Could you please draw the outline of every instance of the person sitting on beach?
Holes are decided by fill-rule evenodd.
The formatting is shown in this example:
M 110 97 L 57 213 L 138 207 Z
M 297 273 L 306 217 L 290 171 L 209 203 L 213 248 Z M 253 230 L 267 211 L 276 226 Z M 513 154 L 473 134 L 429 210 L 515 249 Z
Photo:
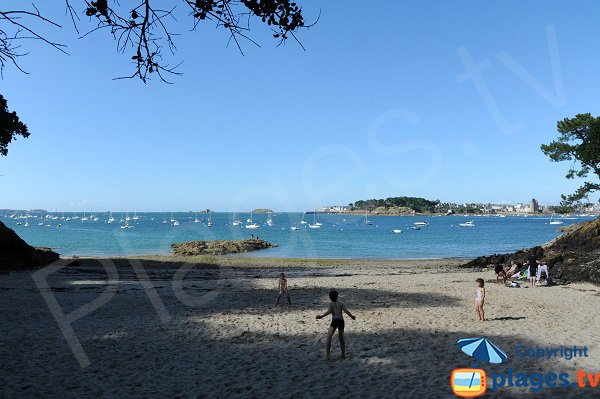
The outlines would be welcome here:
M 536 280 L 538 267 L 536 259 L 532 257 L 528 259 L 528 276 L 530 283 L 530 287 L 534 288 L 536 285 Z
M 547 285 L 547 283 L 549 276 L 548 266 L 547 266 L 545 261 L 543 260 L 539 260 L 538 263 L 537 275 L 536 275 L 538 283 L 540 280 L 541 282 L 542 274 L 543 272 L 544 274 L 543 273 L 544 280 L 544 285 Z
M 516 273 L 517 274 L 518 274 L 520 269 L 519 265 L 513 260 L 512 259 L 511 264 L 507 272 L 506 273 L 508 277 L 514 277 Z
M 500 283 L 500 279 L 502 279 L 503 284 L 505 284 L 507 279 L 507 274 L 504 268 L 501 264 L 497 264 L 494 269 L 496 274 L 496 283 Z
M 332 313 L 332 320 L 327 332 L 326 349 L 326 359 L 330 360 L 330 351 L 332 336 L 338 328 L 338 334 L 342 356 L 342 359 L 345 359 L 345 348 L 344 329 L 345 325 L 343 315 L 345 313 L 355 321 L 355 316 L 351 314 L 343 304 L 337 301 L 339 295 L 337 291 L 333 290 L 329 292 L 329 297 L 331 300 L 328 310 L 324 314 L 316 316 L 316 319 L 320 319 Z
M 281 273 L 278 280 L 278 287 L 279 293 L 275 306 L 278 306 L 279 301 L 282 295 L 286 295 L 289 304 L 291 307 L 291 300 L 286 279 L 284 273 Z
M 485 298 L 485 294 L 484 281 L 481 277 L 476 280 L 476 301 L 475 303 L 476 313 L 480 321 L 484 321 L 484 309 L 483 309 Z

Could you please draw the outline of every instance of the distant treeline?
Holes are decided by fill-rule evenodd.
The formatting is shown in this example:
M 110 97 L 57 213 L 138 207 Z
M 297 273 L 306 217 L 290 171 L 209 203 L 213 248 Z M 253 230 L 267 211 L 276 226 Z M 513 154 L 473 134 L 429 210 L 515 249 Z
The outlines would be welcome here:
M 379 207 L 389 208 L 396 207 L 406 207 L 420 213 L 439 211 L 440 200 L 428 200 L 424 198 L 416 197 L 410 197 L 402 196 L 400 197 L 392 197 L 385 199 L 376 199 L 360 200 L 353 203 L 349 204 L 352 210 L 372 210 Z

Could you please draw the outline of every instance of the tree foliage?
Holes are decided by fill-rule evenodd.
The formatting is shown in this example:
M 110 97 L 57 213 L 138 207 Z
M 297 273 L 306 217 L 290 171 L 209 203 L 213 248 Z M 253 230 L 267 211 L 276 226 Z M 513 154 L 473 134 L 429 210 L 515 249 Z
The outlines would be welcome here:
M 400 197 L 392 197 L 385 199 L 375 199 L 361 200 L 357 201 L 353 204 L 348 204 L 354 209 L 360 209 L 371 210 L 380 207 L 388 208 L 397 207 L 407 207 L 417 212 L 435 212 L 436 208 L 441 202 L 438 200 L 433 201 L 418 197 L 410 197 L 402 196 Z
M 566 179 L 585 178 L 595 175 L 595 179 L 600 179 L 600 117 L 593 117 L 590 113 L 576 114 L 575 118 L 566 118 L 557 122 L 557 129 L 560 134 L 558 139 L 548 144 L 541 145 L 541 149 L 553 162 L 571 161 L 571 166 L 566 175 Z M 600 190 L 600 183 L 596 181 L 586 181 L 571 195 L 562 195 L 564 205 L 568 205 L 587 197 L 591 193 Z
M 291 37 L 302 47 L 295 34 L 301 29 L 311 27 L 305 21 L 301 7 L 296 2 L 289 0 L 173 0 L 168 8 L 162 8 L 166 2 L 157 0 L 118 1 L 114 0 L 64 0 L 67 14 L 78 33 L 82 18 L 87 18 L 92 25 L 81 37 L 85 37 L 98 31 L 106 31 L 117 43 L 117 50 L 122 53 L 130 52 L 134 71 L 124 78 L 139 78 L 145 83 L 153 74 L 166 83 L 169 75 L 179 75 L 179 64 L 172 65 L 166 60 L 167 56 L 162 50 L 166 48 L 171 55 L 175 54 L 175 25 L 184 25 L 176 19 L 175 12 L 177 6 L 182 6 L 187 16 L 184 27 L 185 31 L 195 30 L 202 21 L 213 21 L 217 27 L 225 29 L 229 35 L 229 41 L 234 43 L 243 55 L 241 39 L 259 46 L 249 35 L 251 19 L 255 19 L 266 25 L 280 45 Z M 44 17 L 33 4 L 34 11 L 20 10 L 0 11 L 0 69 L 11 63 L 24 73 L 18 62 L 18 58 L 28 54 L 21 50 L 22 39 L 34 39 L 42 41 L 65 53 L 64 45 L 49 40 L 30 25 L 34 22 L 41 22 L 61 28 L 59 24 Z
M 7 102 L 0 93 L 0 156 L 6 156 L 8 151 L 7 145 L 19 135 L 25 138 L 29 137 L 28 127 L 20 121 L 16 113 L 8 110 Z

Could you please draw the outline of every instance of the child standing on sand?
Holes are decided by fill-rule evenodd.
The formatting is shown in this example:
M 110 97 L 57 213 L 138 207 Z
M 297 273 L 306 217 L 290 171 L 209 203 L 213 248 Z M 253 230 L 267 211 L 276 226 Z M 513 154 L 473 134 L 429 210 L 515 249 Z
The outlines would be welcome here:
M 278 284 L 279 293 L 275 306 L 277 306 L 282 295 L 286 295 L 289 304 L 291 307 L 291 299 L 289 293 L 287 284 L 287 280 L 285 277 L 284 273 L 281 273 L 279 277 Z
M 484 281 L 481 277 L 476 280 L 476 300 L 475 304 L 477 316 L 480 321 L 484 321 L 484 309 L 483 309 L 485 298 L 485 294 Z
M 343 313 L 345 313 L 355 321 L 355 316 L 351 314 L 343 304 L 337 301 L 339 293 L 333 289 L 329 294 L 329 298 L 331 299 L 328 310 L 324 314 L 316 316 L 316 319 L 320 319 L 332 313 L 332 320 L 327 332 L 326 351 L 326 359 L 330 360 L 330 351 L 332 336 L 338 328 L 338 334 L 342 356 L 342 359 L 345 359 L 345 353 L 344 324 Z

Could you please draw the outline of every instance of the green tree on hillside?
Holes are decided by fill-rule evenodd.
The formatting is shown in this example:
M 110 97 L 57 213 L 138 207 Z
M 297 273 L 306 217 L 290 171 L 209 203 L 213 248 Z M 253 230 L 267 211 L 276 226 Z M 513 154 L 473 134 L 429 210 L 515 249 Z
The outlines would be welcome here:
M 600 117 L 593 117 L 590 113 L 576 114 L 575 118 L 566 118 L 557 122 L 557 129 L 560 134 L 558 139 L 548 144 L 541 145 L 541 149 L 553 162 L 571 161 L 572 164 L 566 175 L 567 179 L 595 177 L 593 180 L 600 179 Z M 562 195 L 564 205 L 568 205 L 585 198 L 592 193 L 600 190 L 600 181 L 586 181 L 571 195 Z

